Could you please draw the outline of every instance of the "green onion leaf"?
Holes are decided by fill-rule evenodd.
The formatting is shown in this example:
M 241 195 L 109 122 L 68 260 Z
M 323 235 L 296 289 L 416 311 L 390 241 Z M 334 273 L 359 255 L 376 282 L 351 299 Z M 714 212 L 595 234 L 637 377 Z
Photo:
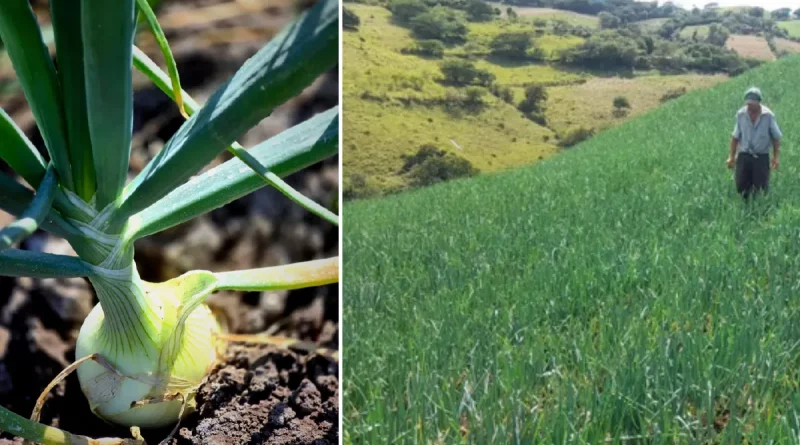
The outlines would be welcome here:
M 84 71 L 86 80 L 88 119 L 97 183 L 96 205 L 98 209 L 103 209 L 109 204 L 116 201 L 125 185 L 128 170 L 132 132 L 132 49 L 135 25 L 135 0 L 98 1 L 82 0 L 81 5 L 84 57 Z
M 46 169 L 44 161 L 38 151 L 31 142 L 17 126 L 4 110 L 0 109 L 0 153 L 0 159 L 4 160 L 9 166 L 32 186 L 37 187 L 44 177 Z
M 263 187 L 263 179 L 239 159 L 232 159 L 196 177 L 178 188 L 154 205 L 137 215 L 132 224 L 130 238 L 137 239 L 163 230 L 212 210 Z M 338 150 L 339 116 L 337 106 L 287 130 L 252 148 L 248 152 L 263 166 L 278 176 L 286 176 L 336 154 Z
M 0 202 L 0 209 L 10 214 L 18 217 L 24 213 L 34 198 L 33 193 L 27 188 L 5 174 L 0 173 Z M 73 226 L 68 223 L 58 214 L 51 211 L 40 225 L 42 229 L 65 238 L 81 235 Z
M 174 91 L 173 98 L 177 104 L 180 112 L 187 120 L 189 117 L 185 110 L 181 93 L 182 91 L 176 63 L 166 38 L 157 20 L 156 16 L 147 0 L 137 0 L 137 4 L 140 10 L 143 14 L 164 56 L 168 69 L 173 91 Z
M 279 290 L 289 290 L 326 285 L 338 282 L 339 270 L 339 257 L 263 268 L 226 272 L 218 272 L 214 274 L 218 281 L 216 285 L 216 290 L 258 291 Z
M 50 2 L 56 47 L 59 80 L 62 88 L 71 168 L 76 194 L 86 202 L 90 201 L 95 192 L 96 184 L 91 142 L 89 133 L 84 72 L 84 58 L 82 38 L 80 0 L 59 0 Z
M 263 180 L 280 191 L 286 196 L 310 212 L 333 224 L 338 226 L 338 216 L 324 207 L 303 195 L 288 184 L 275 174 L 269 171 L 244 149 L 239 143 L 235 142 L 227 149 L 261 176 Z M 134 66 L 149 78 L 166 94 L 172 99 L 177 100 L 174 92 L 170 85 L 170 78 L 145 54 L 138 47 L 133 49 Z M 185 108 L 190 116 L 202 107 L 187 93 L 182 91 Z
M 42 253 L 16 249 L 10 249 L 0 253 L 0 276 L 43 278 L 59 278 L 86 277 L 93 274 L 92 266 L 77 257 L 71 256 Z
M 59 175 L 60 184 L 70 190 L 74 189 L 68 151 L 61 94 L 55 68 L 43 39 L 42 34 L 28 0 L 4 0 L 0 12 L 0 36 L 12 62 L 24 92 L 42 135 L 51 158 Z
M 336 0 L 322 0 L 285 28 L 252 58 L 210 98 L 205 107 L 187 121 L 161 151 L 125 190 L 124 201 L 114 223 L 121 224 L 128 217 L 141 211 L 169 193 L 211 161 L 236 139 L 283 103 L 298 94 L 320 75 L 338 63 L 338 4 Z
M 18 220 L 0 231 L 0 251 L 5 250 L 15 243 L 33 234 L 44 220 L 51 208 L 58 185 L 54 169 L 50 167 L 41 183 L 37 192 L 29 207 Z

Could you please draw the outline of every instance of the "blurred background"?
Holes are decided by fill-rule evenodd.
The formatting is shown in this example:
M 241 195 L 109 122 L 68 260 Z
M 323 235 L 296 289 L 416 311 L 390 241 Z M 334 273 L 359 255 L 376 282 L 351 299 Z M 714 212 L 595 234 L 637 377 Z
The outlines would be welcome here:
M 271 266 L 338 256 L 338 229 L 301 208 L 268 186 L 220 209 L 136 243 L 136 263 L 144 281 L 162 282 L 193 269 L 217 271 Z M 0 276 L 0 405 L 28 417 L 39 392 L 74 358 L 74 346 L 80 324 L 98 300 L 84 279 L 56 280 L 13 279 Z M 247 60 L 314 0 L 165 0 L 152 2 L 177 62 L 183 88 L 201 104 Z M 234 333 L 267 333 L 298 338 L 336 349 L 338 342 L 338 284 L 304 290 L 260 293 L 217 292 L 208 303 L 223 312 Z M 163 146 L 185 121 L 171 100 L 134 69 L 134 129 L 129 179 L 133 178 Z M 238 140 L 246 149 L 338 104 L 338 70 L 337 66 Z M 54 390 L 45 406 L 42 421 L 71 431 L 97 437 L 97 433 L 121 433 L 86 417 L 88 409 L 74 377 Z M 337 156 L 284 179 L 293 187 L 334 212 L 338 212 L 339 176 Z M 0 105 L 44 154 L 43 142 L 7 55 L 0 51 Z M 30 250 L 75 255 L 67 242 L 40 231 L 19 247 Z M 164 69 L 163 58 L 146 24 L 141 24 L 135 43 Z M 47 1 L 31 1 L 43 29 L 44 39 L 55 53 Z M 0 210 L 0 227 L 10 223 L 14 218 Z M 206 168 L 212 167 L 230 158 L 227 152 Z M 188 443 L 211 443 L 207 439 L 184 440 Z M 0 161 L 0 172 L 14 174 Z

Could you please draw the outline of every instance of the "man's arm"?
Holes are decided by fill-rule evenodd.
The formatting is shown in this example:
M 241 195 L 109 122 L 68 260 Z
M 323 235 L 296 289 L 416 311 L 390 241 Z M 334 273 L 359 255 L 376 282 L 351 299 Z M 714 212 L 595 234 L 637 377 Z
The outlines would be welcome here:
M 732 136 L 730 143 L 729 156 L 727 160 L 727 165 L 730 169 L 733 167 L 736 154 L 740 137 L 741 139 L 741 131 L 738 124 L 738 115 L 737 120 L 733 131 Z
M 778 168 L 778 162 L 780 150 L 780 142 L 782 137 L 782 133 L 777 123 L 775 116 L 773 115 L 771 120 L 770 129 L 770 135 L 772 139 L 773 151 L 773 159 L 772 163 L 774 168 Z

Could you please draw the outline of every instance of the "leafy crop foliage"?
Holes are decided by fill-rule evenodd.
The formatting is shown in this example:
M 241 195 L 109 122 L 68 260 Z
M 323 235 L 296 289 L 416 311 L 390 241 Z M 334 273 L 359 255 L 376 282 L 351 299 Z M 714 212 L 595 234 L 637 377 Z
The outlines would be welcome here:
M 348 204 L 344 241 L 344 361 L 344 443 L 683 443 L 793 443 L 800 434 L 800 400 L 797 389 L 800 246 L 800 157 L 793 148 L 800 144 L 800 91 L 795 87 L 800 57 L 790 57 L 758 68 L 708 90 L 686 94 L 656 110 L 608 130 L 548 160 L 515 171 L 452 182 L 391 197 Z M 724 165 L 729 137 L 744 90 L 757 84 L 781 123 L 785 138 L 781 169 L 774 173 L 771 195 L 747 207 L 735 193 L 731 174 Z
M 175 423 L 191 409 L 191 401 L 199 384 L 214 363 L 221 329 L 203 302 L 213 290 L 244 290 L 293 289 L 337 282 L 338 258 L 277 267 L 239 271 L 192 271 L 164 283 L 149 283 L 140 279 L 134 259 L 134 242 L 224 205 L 266 185 L 272 185 L 301 206 L 336 225 L 339 217 L 288 186 L 281 178 L 338 153 L 338 107 L 334 107 L 246 151 L 235 140 L 285 102 L 294 97 L 338 63 L 338 3 L 334 0 L 323 0 L 297 17 L 246 63 L 202 106 L 181 90 L 174 59 L 147 0 L 50 2 L 57 64 L 51 58 L 28 0 L 7 0 L 0 9 L 0 35 L 43 137 L 48 156 L 43 158 L 6 113 L 0 113 L 0 158 L 35 189 L 35 193 L 10 176 L 0 173 L 0 208 L 20 218 L 0 232 L 0 276 L 45 278 L 86 277 L 91 282 L 100 301 L 83 324 L 76 345 L 76 362 L 63 372 L 75 371 L 93 412 L 109 422 L 130 426 L 155 427 Z M 188 120 L 134 180 L 126 185 L 132 133 L 132 69 L 134 65 L 171 97 Z M 48 387 L 28 420 L 0 407 L 0 429 L 44 444 L 85 443 L 89 440 L 36 423 Z M 23 250 L 12 247 L 39 228 L 66 239 L 79 256 L 56 255 Z M 149 25 L 167 59 L 168 76 L 132 44 L 139 12 L 143 23 Z M 227 149 L 236 157 L 201 174 L 202 169 Z M 137 439 L 107 441 L 102 443 L 140 443 Z

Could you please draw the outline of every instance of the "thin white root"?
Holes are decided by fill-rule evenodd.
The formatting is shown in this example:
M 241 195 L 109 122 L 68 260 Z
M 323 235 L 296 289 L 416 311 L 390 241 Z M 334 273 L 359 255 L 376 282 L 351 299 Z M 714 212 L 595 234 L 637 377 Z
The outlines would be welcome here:
M 178 431 L 188 401 L 186 397 L 181 393 L 179 394 L 182 400 L 181 408 L 178 417 L 178 421 L 175 426 L 167 437 L 158 444 L 160 445 L 167 445 L 169 441 L 173 438 Z
M 69 365 L 56 376 L 42 392 L 36 402 L 30 419 L 34 421 L 39 422 L 40 415 L 47 396 L 53 388 L 65 379 L 83 363 L 89 360 L 92 360 L 114 373 L 119 374 L 117 370 L 106 360 L 99 354 L 95 353 L 80 359 Z M 35 445 L 32 441 L 24 441 L 22 445 Z M 100 439 L 103 440 L 124 440 L 122 439 Z M 134 439 L 137 440 L 141 438 L 134 435 Z

